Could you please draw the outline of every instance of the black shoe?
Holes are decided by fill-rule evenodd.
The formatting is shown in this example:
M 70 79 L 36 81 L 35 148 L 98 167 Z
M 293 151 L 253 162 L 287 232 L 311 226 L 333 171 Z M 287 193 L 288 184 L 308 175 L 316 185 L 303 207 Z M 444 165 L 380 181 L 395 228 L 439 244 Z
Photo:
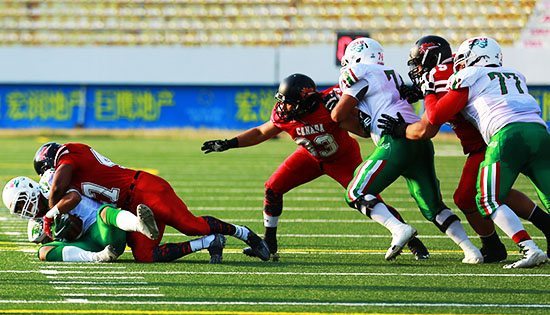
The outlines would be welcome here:
M 277 252 L 278 248 L 277 243 L 277 239 L 275 238 L 265 238 L 264 240 L 268 247 L 270 254 L 270 260 L 275 261 L 279 261 L 280 256 Z M 251 247 L 247 247 L 243 249 L 243 254 L 244 254 L 251 257 L 257 257 L 253 251 Z
M 500 262 L 507 259 L 507 251 L 505 246 L 501 243 L 500 243 L 498 244 L 497 244 L 493 247 L 482 246 L 480 250 L 482 254 L 484 259 L 483 263 L 491 263 Z
M 264 261 L 268 261 L 270 258 L 270 252 L 268 247 L 265 241 L 263 240 L 249 228 L 245 227 L 249 232 L 248 237 L 245 243 L 250 246 L 250 249 L 254 256 L 248 254 L 243 251 L 246 255 L 253 257 L 257 257 Z
M 422 241 L 415 237 L 413 237 L 408 243 L 407 245 L 412 254 L 414 255 L 416 260 L 425 260 L 430 258 L 430 256 L 429 252 L 426 247 L 423 243 Z
M 222 263 L 223 254 L 223 250 L 225 246 L 226 239 L 224 235 L 220 234 L 215 234 L 215 238 L 214 239 L 210 244 L 208 248 L 208 251 L 210 255 L 210 263 L 213 264 L 218 264 Z

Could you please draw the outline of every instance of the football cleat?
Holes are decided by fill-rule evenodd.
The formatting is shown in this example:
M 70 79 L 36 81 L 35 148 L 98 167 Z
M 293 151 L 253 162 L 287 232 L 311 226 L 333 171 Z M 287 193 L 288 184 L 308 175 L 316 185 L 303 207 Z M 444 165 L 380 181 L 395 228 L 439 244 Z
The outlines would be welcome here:
M 547 261 L 548 257 L 546 253 L 539 249 L 535 243 L 531 240 L 527 240 L 519 243 L 520 251 L 523 255 L 523 258 L 511 264 L 504 265 L 503 267 L 504 269 L 523 268 L 531 268 L 543 264 Z
M 152 240 L 156 240 L 159 236 L 159 231 L 152 210 L 147 206 L 143 204 L 139 204 L 136 209 L 138 220 L 138 231 L 143 234 L 147 237 Z
M 210 255 L 210 263 L 213 264 L 218 264 L 222 263 L 223 254 L 223 250 L 225 246 L 226 240 L 225 236 L 221 234 L 215 234 L 214 240 L 209 244 L 208 251 Z
M 268 247 L 265 241 L 263 240 L 249 228 L 245 227 L 249 231 L 247 240 L 244 242 L 248 245 L 249 245 L 251 250 L 254 255 L 253 257 L 257 257 L 264 261 L 268 261 L 270 258 L 270 252 Z
M 480 264 L 484 262 L 484 258 L 482 254 L 479 249 L 472 244 L 471 245 L 471 241 L 469 246 L 462 247 L 464 252 L 464 257 L 462 261 L 462 263 L 469 264 Z M 464 241 L 461 245 L 462 246 L 466 245 Z
M 392 230 L 392 242 L 390 247 L 387 251 L 385 255 L 385 259 L 389 261 L 390 260 L 394 260 L 401 252 L 403 248 L 418 232 L 411 226 L 404 223 L 398 230 L 394 232 Z
M 93 256 L 94 261 L 99 262 L 108 262 L 115 261 L 119 256 L 116 251 L 113 245 L 107 245 L 102 251 L 98 252 L 96 252 Z
M 505 246 L 501 242 L 494 247 L 490 247 L 484 246 L 480 249 L 480 251 L 483 257 L 483 262 L 486 263 L 491 263 L 500 262 L 506 260 L 507 256 L 507 251 Z
M 414 255 L 416 260 L 425 260 L 430 258 L 430 255 L 428 250 L 421 240 L 415 237 L 413 237 L 408 243 L 407 245 L 412 254 Z
M 265 238 L 264 240 L 268 246 L 268 248 L 270 252 L 270 260 L 275 261 L 279 261 L 280 256 L 279 255 L 277 251 L 278 248 L 277 243 L 277 239 L 275 238 Z M 257 257 L 254 253 L 251 247 L 247 247 L 243 249 L 243 254 L 244 254 L 251 257 Z

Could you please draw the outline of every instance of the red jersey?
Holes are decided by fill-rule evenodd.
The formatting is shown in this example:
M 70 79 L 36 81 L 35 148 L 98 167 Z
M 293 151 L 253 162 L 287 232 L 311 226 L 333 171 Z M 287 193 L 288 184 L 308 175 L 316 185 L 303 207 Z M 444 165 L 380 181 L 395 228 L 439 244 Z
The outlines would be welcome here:
M 272 110 L 271 120 L 276 127 L 288 133 L 297 144 L 302 146 L 306 150 L 318 161 L 331 161 L 336 160 L 344 156 L 348 150 L 352 150 L 357 142 L 350 136 L 346 130 L 340 128 L 339 124 L 335 122 L 331 119 L 330 112 L 320 103 L 317 108 L 312 112 L 305 115 L 298 120 L 286 121 L 281 120 L 275 108 Z M 332 87 L 320 93 L 324 96 L 330 92 L 336 87 Z
M 469 154 L 480 150 L 486 147 L 486 145 L 480 133 L 470 122 L 466 120 L 462 114 L 458 113 L 450 120 L 448 122 L 459 139 L 463 148 L 464 154 Z M 453 64 L 452 63 L 441 64 L 437 66 L 431 71 L 430 75 L 433 75 L 435 84 L 435 91 L 438 100 L 447 93 L 447 80 L 453 73 Z
M 81 194 L 97 200 L 115 204 L 121 208 L 128 200 L 131 186 L 135 179 L 137 171 L 119 166 L 100 154 L 89 146 L 85 144 L 77 143 L 66 143 L 59 150 L 54 163 L 56 170 L 60 165 L 67 164 L 72 165 L 73 171 L 72 178 L 70 184 L 71 188 L 77 189 Z

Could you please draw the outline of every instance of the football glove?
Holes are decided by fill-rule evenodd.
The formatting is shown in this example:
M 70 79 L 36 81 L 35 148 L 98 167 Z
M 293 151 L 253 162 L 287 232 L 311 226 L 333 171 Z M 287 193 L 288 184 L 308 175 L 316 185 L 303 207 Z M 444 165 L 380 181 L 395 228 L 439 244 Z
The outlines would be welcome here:
M 429 75 L 429 73 L 426 73 L 421 77 L 420 82 L 421 83 L 420 88 L 424 96 L 435 93 L 435 86 L 434 77 Z
M 406 135 L 406 129 L 409 124 L 405 121 L 400 112 L 397 112 L 397 118 L 391 116 L 386 114 L 382 114 L 378 121 L 378 127 L 382 129 L 382 135 L 389 135 L 395 138 L 404 138 Z
M 411 104 L 415 103 L 421 99 L 423 99 L 423 93 L 416 85 L 410 86 L 404 84 L 399 87 L 399 91 L 401 98 L 406 100 L 407 102 Z
M 330 112 L 332 111 L 338 102 L 340 98 L 340 97 L 334 90 L 332 91 L 323 97 L 323 103 L 326 109 Z
M 52 234 L 51 228 L 53 223 L 53 218 L 52 218 L 45 216 L 44 215 L 42 223 L 43 225 L 43 230 L 47 237 L 53 239 Z
M 361 126 L 367 135 L 370 134 L 371 130 L 371 116 L 359 110 L 358 113 L 358 119 Z
M 229 149 L 238 147 L 238 142 L 237 138 L 233 138 L 229 140 L 225 139 L 225 140 L 218 139 L 220 140 L 211 140 L 204 142 L 201 148 L 202 152 L 203 150 L 205 154 L 212 152 L 221 152 L 225 151 Z

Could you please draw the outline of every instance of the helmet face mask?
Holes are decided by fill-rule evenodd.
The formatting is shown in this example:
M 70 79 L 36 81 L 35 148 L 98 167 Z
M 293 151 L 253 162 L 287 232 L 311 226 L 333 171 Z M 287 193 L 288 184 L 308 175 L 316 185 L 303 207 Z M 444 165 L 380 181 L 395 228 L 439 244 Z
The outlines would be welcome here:
M 34 218 L 39 212 L 39 202 L 41 194 L 38 183 L 29 178 L 21 176 L 22 177 L 17 177 L 11 180 L 5 185 L 2 196 L 4 204 L 9 210 L 11 214 L 17 215 L 23 218 Z
M 275 110 L 280 119 L 284 121 L 288 121 L 295 120 L 310 112 L 320 102 L 320 97 L 316 90 L 316 86 L 313 80 L 307 76 L 302 74 L 294 74 L 282 80 L 282 81 L 275 96 L 276 102 Z
M 498 66 L 496 67 L 502 66 L 502 53 L 500 45 L 494 39 L 487 37 L 474 37 L 463 42 L 458 49 L 454 58 L 454 68 L 455 72 L 467 67 L 475 66 L 479 67 Z
M 34 169 L 38 175 L 42 175 L 46 170 L 54 168 L 55 159 L 57 152 L 61 146 L 60 144 L 53 142 L 49 142 L 44 144 L 39 148 L 35 154 L 34 159 Z
M 408 73 L 411 80 L 415 85 L 419 85 L 421 77 L 426 73 L 430 72 L 436 66 L 448 60 L 450 61 L 452 57 L 452 51 L 449 43 L 444 38 L 433 35 L 428 35 L 419 39 L 411 49 L 409 55 L 409 60 L 406 62 L 410 69 Z
M 346 67 L 361 63 L 364 64 L 377 64 L 384 65 L 384 58 L 383 49 L 381 45 L 375 40 L 370 38 L 362 37 L 354 40 L 347 46 L 344 55 L 341 60 L 341 66 Z

